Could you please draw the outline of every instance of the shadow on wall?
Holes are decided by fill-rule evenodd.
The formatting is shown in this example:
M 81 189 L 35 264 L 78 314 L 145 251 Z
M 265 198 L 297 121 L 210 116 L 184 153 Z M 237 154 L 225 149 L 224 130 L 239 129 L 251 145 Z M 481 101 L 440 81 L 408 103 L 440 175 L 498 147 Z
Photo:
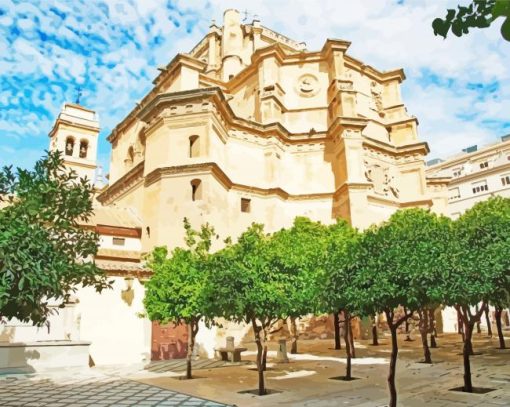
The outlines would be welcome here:
M 39 350 L 27 348 L 25 343 L 14 343 L 0 342 L 0 376 L 7 374 L 34 373 L 36 370 L 32 364 L 34 360 L 39 360 L 41 356 Z

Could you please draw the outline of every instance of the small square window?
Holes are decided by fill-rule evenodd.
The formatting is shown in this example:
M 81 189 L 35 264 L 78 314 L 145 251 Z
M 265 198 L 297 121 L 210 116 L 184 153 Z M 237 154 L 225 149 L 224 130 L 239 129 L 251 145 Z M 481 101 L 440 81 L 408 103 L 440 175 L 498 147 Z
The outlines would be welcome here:
M 251 200 L 246 198 L 241 198 L 241 212 L 249 213 L 251 210 Z
M 118 246 L 124 246 L 125 244 L 125 238 L 115 237 L 113 237 L 113 245 Z
M 487 161 L 483 162 L 482 161 L 479 165 L 481 170 L 482 169 L 488 168 L 489 165 Z

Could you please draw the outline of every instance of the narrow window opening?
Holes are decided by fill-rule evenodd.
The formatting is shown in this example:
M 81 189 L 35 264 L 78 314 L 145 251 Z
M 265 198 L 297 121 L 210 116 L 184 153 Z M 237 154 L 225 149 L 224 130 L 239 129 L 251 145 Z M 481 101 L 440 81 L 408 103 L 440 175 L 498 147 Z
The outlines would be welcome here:
M 85 158 L 87 157 L 88 147 L 88 141 L 84 140 L 83 139 L 80 143 L 79 157 L 81 158 Z
M 201 154 L 200 153 L 199 136 L 195 135 L 189 137 L 189 157 L 192 158 L 197 157 Z
M 65 155 L 70 156 L 74 155 L 73 154 L 74 148 L 74 138 L 72 137 L 67 137 L 66 142 L 65 151 Z
M 192 195 L 192 201 L 197 201 L 202 199 L 202 184 L 201 180 L 197 179 L 195 179 L 191 181 Z
M 241 198 L 241 212 L 243 212 L 247 213 L 251 212 L 251 199 L 245 198 Z

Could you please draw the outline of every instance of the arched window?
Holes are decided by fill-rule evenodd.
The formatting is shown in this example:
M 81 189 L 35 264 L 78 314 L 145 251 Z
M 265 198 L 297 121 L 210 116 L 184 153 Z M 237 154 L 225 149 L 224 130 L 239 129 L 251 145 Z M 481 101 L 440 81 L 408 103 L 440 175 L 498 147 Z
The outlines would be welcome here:
M 195 135 L 189 137 L 189 154 L 190 158 L 198 157 L 200 153 L 199 138 L 199 136 Z
M 73 137 L 70 136 L 66 138 L 65 151 L 65 155 L 70 156 L 72 156 L 74 151 L 74 145 L 75 141 Z
M 192 199 L 192 201 L 197 201 L 202 199 L 202 183 L 200 179 L 195 179 L 191 181 Z
M 81 140 L 80 142 L 79 157 L 81 158 L 85 158 L 87 157 L 88 147 L 88 141 L 86 140 Z

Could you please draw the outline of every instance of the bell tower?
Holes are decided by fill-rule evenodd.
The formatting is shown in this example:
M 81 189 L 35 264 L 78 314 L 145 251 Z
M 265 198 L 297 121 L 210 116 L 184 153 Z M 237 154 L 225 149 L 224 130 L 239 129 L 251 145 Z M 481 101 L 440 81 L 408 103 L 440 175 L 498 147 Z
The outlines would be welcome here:
M 80 177 L 87 177 L 93 185 L 95 183 L 97 164 L 97 146 L 98 136 L 100 129 L 96 112 L 74 103 L 65 103 L 60 113 L 57 118 L 53 127 L 49 134 L 50 140 L 49 151 L 60 151 L 63 157 L 66 167 L 71 168 L 77 172 Z

